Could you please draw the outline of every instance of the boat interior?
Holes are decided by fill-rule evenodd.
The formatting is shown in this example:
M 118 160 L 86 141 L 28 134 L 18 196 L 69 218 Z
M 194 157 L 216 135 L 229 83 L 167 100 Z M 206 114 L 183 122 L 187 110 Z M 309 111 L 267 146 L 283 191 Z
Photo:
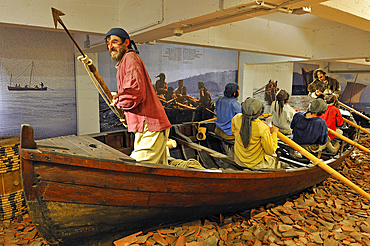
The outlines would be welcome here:
M 283 163 L 282 168 L 276 168 L 275 170 L 267 169 L 262 169 L 258 170 L 238 165 L 233 158 L 233 146 L 234 144 L 232 140 L 226 140 L 214 133 L 215 126 L 214 122 L 194 123 L 189 122 L 172 126 L 169 139 L 177 144 L 171 144 L 169 151 L 169 163 L 174 160 L 179 159 L 184 160 L 195 159 L 206 169 L 213 169 L 230 170 L 271 172 L 272 171 L 286 171 L 293 170 L 297 168 L 308 168 L 313 166 L 312 162 L 287 144 L 278 139 L 278 149 L 272 157 Z M 134 135 L 124 130 L 114 131 L 91 135 L 90 136 L 101 142 L 106 144 L 116 149 L 125 154 L 130 155 L 133 149 Z M 351 145 L 342 140 L 338 140 L 340 144 L 340 148 L 337 154 L 330 154 L 324 151 L 313 154 L 325 162 L 331 162 L 335 160 L 347 150 L 352 148 Z M 341 128 L 345 137 L 356 140 L 358 131 L 353 127 L 345 123 Z

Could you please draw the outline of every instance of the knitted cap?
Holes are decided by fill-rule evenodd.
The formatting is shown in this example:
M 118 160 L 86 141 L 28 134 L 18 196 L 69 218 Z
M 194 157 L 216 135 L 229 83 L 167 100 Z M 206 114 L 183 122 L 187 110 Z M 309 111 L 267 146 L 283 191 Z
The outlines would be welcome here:
M 324 112 L 325 112 L 327 108 L 327 104 L 323 99 L 319 98 L 318 99 L 312 100 L 309 105 L 307 112 L 315 113 Z

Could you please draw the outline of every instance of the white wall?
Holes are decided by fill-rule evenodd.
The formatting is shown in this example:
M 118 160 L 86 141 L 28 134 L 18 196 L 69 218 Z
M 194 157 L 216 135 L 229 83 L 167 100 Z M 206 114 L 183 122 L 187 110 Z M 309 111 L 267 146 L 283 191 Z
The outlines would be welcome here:
M 84 65 L 80 62 L 76 60 L 75 64 L 76 78 L 76 96 L 77 118 L 77 135 L 91 134 L 100 132 L 99 109 L 99 94 L 97 89 L 87 72 Z M 91 53 L 85 54 L 91 59 L 96 67 L 98 67 L 98 63 L 97 54 Z
M 242 97 L 238 97 L 240 101 L 244 100 L 248 96 L 252 96 L 253 91 L 250 90 L 254 89 L 252 88 L 257 89 L 268 83 L 269 79 L 265 80 L 254 80 L 254 78 L 245 78 L 245 73 L 250 74 L 249 70 L 253 67 L 248 65 L 260 65 L 273 63 L 274 65 L 286 62 L 294 62 L 305 61 L 305 59 L 289 57 L 281 56 L 277 56 L 262 54 L 246 52 L 239 52 L 239 61 L 238 82 L 240 87 L 240 91 L 245 93 Z M 291 91 L 291 86 L 292 80 L 290 80 L 290 85 L 284 83 L 285 87 L 290 87 Z M 293 76 L 293 70 L 289 71 L 290 76 Z M 266 74 L 268 78 L 271 74 Z M 282 83 L 278 83 L 279 87 Z M 271 76 L 276 76 L 272 73 Z M 276 80 L 276 79 L 271 77 L 271 79 Z M 281 79 L 279 82 L 283 82 Z M 245 70 L 247 67 L 247 71 Z
M 248 97 L 253 97 L 253 91 L 262 87 L 267 84 L 270 79 L 274 81 L 278 81 L 278 88 L 285 89 L 291 95 L 293 72 L 293 62 L 288 62 L 286 63 L 258 64 L 245 64 L 244 69 L 243 88 L 241 92 L 242 98 L 238 99 L 244 101 Z

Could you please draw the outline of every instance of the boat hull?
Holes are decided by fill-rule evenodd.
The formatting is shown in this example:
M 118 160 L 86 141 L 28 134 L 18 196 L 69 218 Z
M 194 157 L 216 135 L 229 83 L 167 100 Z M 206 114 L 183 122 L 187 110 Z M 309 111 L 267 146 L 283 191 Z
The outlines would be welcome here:
M 221 213 L 241 211 L 285 198 L 308 188 L 326 179 L 330 175 L 317 166 L 299 168 L 289 171 L 260 172 L 229 170 L 205 170 L 185 169 L 162 165 L 136 163 L 128 156 L 90 137 L 67 136 L 46 140 L 37 141 L 36 145 L 27 138 L 21 141 L 21 152 L 23 179 L 30 215 L 41 235 L 52 245 L 112 245 L 112 241 L 138 231 L 145 231 L 175 223 L 187 221 Z M 346 151 L 340 158 L 327 164 L 336 169 L 350 151 Z

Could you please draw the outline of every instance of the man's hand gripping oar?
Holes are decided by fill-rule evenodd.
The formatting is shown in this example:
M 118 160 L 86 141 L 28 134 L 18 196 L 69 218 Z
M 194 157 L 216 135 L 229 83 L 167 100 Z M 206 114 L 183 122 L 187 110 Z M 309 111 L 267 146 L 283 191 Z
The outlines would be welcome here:
M 113 96 L 109 89 L 106 85 L 103 79 L 98 72 L 91 59 L 88 58 L 83 52 L 66 27 L 62 21 L 60 17 L 65 14 L 55 8 L 51 8 L 54 22 L 55 28 L 57 28 L 57 23 L 59 22 L 72 40 L 81 54 L 77 59 L 83 63 L 90 77 L 93 81 L 99 92 L 109 106 L 112 110 L 119 118 L 122 123 L 126 126 L 126 119 L 123 111 L 115 105 L 114 100 L 117 96 L 115 93 Z

